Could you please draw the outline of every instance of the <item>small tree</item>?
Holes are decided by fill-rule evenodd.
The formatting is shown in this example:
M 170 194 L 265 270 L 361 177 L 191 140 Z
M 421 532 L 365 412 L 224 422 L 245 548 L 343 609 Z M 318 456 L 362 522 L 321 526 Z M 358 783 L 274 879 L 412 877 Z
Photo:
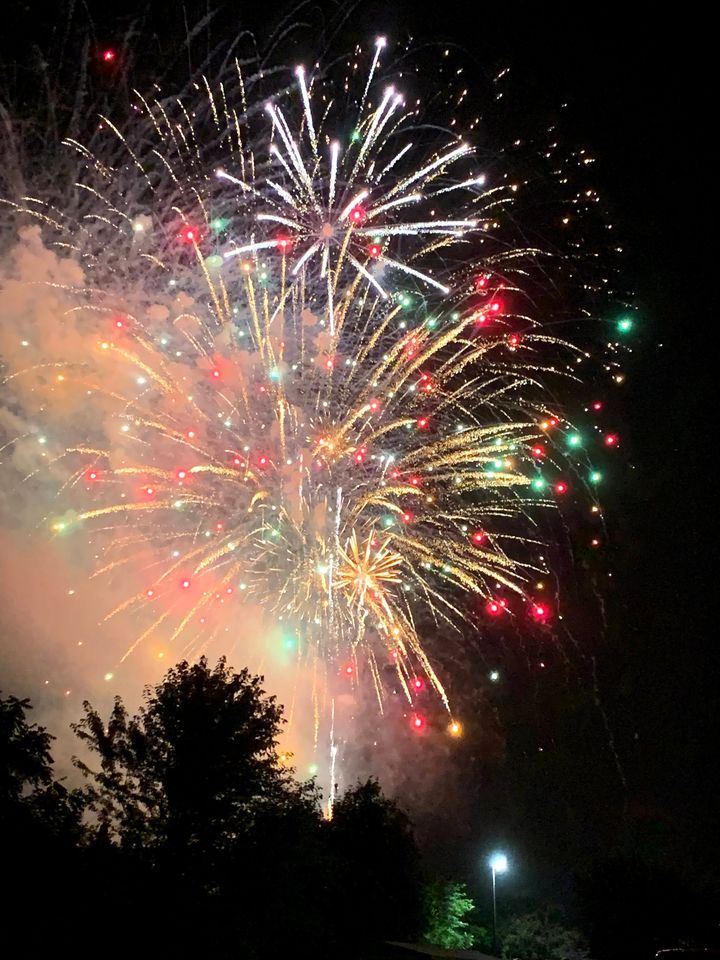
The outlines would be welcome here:
M 335 802 L 332 821 L 328 824 L 335 867 L 333 893 L 340 930 L 353 931 L 366 941 L 399 940 L 417 937 L 422 926 L 422 909 L 419 856 L 408 817 L 394 801 L 384 796 L 377 781 L 371 778 L 350 788 Z M 362 917 L 361 930 L 358 926 L 358 917 Z
M 21 700 L 12 696 L 8 698 L 0 698 L 0 756 L 2 760 L 0 767 L 0 804 L 16 804 L 28 789 L 35 790 L 48 786 L 52 780 L 52 759 L 50 753 L 50 746 L 53 738 L 44 728 L 27 722 L 26 713 L 31 707 L 29 699 Z
M 63 925 L 68 924 L 74 907 L 70 893 L 79 879 L 80 845 L 83 839 L 82 819 L 83 801 L 78 791 L 69 791 L 54 778 L 50 749 L 53 738 L 42 726 L 28 722 L 26 714 L 31 708 L 29 701 L 11 697 L 0 699 L 0 847 L 2 851 L 3 907 L 3 945 L 7 952 L 35 956 L 46 955 L 50 948 L 44 931 L 53 930 L 53 945 L 62 938 Z
M 52 833 L 59 838 L 76 840 L 79 836 L 82 799 L 78 793 L 68 791 L 53 775 L 53 761 L 50 751 L 53 738 L 44 727 L 27 721 L 26 714 L 32 708 L 29 700 L 12 697 L 0 699 L 0 821 L 7 832 L 8 842 L 20 843 L 18 831 L 29 829 L 42 832 L 45 842 Z
M 87 702 L 84 717 L 73 729 L 99 761 L 98 767 L 75 760 L 89 782 L 86 795 L 101 824 L 96 844 L 97 870 L 109 879 L 115 909 L 134 918 L 133 928 L 147 930 L 146 950 L 164 955 L 225 956 L 231 945 L 242 944 L 242 953 L 250 958 L 289 948 L 289 940 L 323 935 L 322 906 L 311 892 L 323 863 L 318 851 L 322 824 L 314 785 L 295 783 L 290 770 L 282 765 L 276 750 L 282 722 L 282 708 L 262 689 L 262 679 L 243 670 L 235 674 L 222 659 L 212 668 L 204 658 L 194 664 L 180 662 L 154 687 L 145 689 L 143 706 L 131 717 L 118 697 L 107 724 Z M 288 903 L 287 922 L 273 924 L 280 903 Z M 172 927 L 158 922 L 159 917 L 174 917 Z
M 426 918 L 426 926 L 423 939 L 434 945 L 449 949 L 470 949 L 474 944 L 474 932 L 465 917 L 475 909 L 475 904 L 469 896 L 465 884 L 437 880 L 425 885 L 424 898 Z
M 84 718 L 72 728 L 101 762 L 98 771 L 76 759 L 75 764 L 91 782 L 86 791 L 88 801 L 112 835 L 124 847 L 146 855 L 159 850 L 174 854 L 218 851 L 246 831 L 263 804 L 298 796 L 289 771 L 281 765 L 276 750 L 282 722 L 282 708 L 262 691 L 262 679 L 243 670 L 234 674 L 223 659 L 212 669 L 204 658 L 192 665 L 185 661 L 172 668 L 157 686 L 145 689 L 143 705 L 136 716 L 129 718 L 121 698 L 116 698 L 108 725 L 86 701 Z
M 508 960 L 587 960 L 588 953 L 586 944 L 580 932 L 565 926 L 551 917 L 548 911 L 538 911 L 515 917 L 505 924 L 502 933 L 502 956 Z

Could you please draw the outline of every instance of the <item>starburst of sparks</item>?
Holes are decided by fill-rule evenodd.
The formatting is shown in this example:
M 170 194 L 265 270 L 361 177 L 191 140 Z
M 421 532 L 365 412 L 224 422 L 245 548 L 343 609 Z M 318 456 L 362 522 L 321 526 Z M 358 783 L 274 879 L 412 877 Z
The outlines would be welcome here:
M 99 562 L 92 578 L 128 576 L 138 588 L 107 613 L 143 623 L 120 662 L 153 637 L 191 657 L 222 641 L 228 623 L 242 620 L 242 603 L 260 603 L 268 619 L 289 624 L 300 639 L 297 656 L 312 664 L 314 680 L 348 662 L 371 678 L 382 708 L 387 668 L 413 706 L 416 677 L 424 677 L 450 711 L 449 698 L 422 639 L 425 620 L 461 634 L 468 629 L 468 598 L 477 597 L 493 616 L 505 614 L 514 595 L 536 620 L 547 620 L 551 607 L 535 602 L 530 585 L 545 569 L 533 515 L 569 489 L 566 479 L 549 480 L 546 464 L 562 469 L 558 446 L 578 435 L 547 400 L 546 383 L 572 375 L 578 350 L 548 334 L 523 297 L 522 280 L 538 250 L 497 243 L 481 256 L 473 238 L 491 232 L 497 209 L 513 202 L 513 186 L 486 186 L 471 146 L 450 135 L 429 150 L 411 139 L 415 114 L 394 88 L 376 89 L 384 40 L 379 40 L 352 115 L 352 136 L 341 147 L 339 131 L 348 129 L 349 115 L 334 112 L 327 80 L 296 70 L 296 89 L 265 99 L 264 121 L 237 67 L 238 102 L 206 85 L 220 165 L 207 156 L 192 110 L 180 103 L 180 120 L 170 119 L 168 102 L 140 99 L 157 144 L 142 158 L 115 124 L 103 121 L 127 152 L 114 164 L 74 142 L 90 173 L 79 186 L 95 207 L 68 226 L 61 213 L 27 197 L 20 207 L 63 236 L 67 255 L 77 256 L 90 280 L 58 286 L 63 303 L 91 345 L 81 362 L 39 361 L 14 377 L 42 374 L 44 389 L 74 390 L 98 407 L 95 429 L 51 453 L 54 468 L 66 471 L 60 494 L 73 504 L 76 492 L 92 501 L 52 521 L 57 535 L 82 527 L 92 538 Z M 129 163 L 144 189 L 130 206 L 116 184 Z M 449 733 L 458 737 L 463 727 L 451 716 Z M 265 125 L 259 135 L 247 132 L 258 117 Z M 122 273 L 108 259 L 127 263 Z

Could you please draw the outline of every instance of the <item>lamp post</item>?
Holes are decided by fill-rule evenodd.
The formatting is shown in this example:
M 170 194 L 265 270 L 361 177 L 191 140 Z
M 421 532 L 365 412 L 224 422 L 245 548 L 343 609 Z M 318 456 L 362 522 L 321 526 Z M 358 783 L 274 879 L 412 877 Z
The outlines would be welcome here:
M 493 953 L 497 955 L 497 917 L 496 894 L 496 876 L 506 872 L 508 868 L 508 860 L 506 855 L 501 852 L 494 852 L 489 859 L 489 865 L 491 870 L 492 878 L 493 916 Z

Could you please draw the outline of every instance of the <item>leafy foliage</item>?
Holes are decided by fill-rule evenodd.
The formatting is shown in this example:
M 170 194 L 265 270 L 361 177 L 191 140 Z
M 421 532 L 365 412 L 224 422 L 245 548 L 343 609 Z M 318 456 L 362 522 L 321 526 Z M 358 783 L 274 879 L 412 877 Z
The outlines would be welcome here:
M 0 701 L 0 776 L 3 825 L 24 824 L 7 865 L 17 880 L 8 934 L 36 956 L 77 942 L 77 903 L 82 904 L 84 938 L 102 943 L 104 957 L 126 957 L 131 952 L 145 956 L 274 958 L 294 955 L 363 957 L 374 942 L 417 936 L 421 917 L 419 858 L 408 818 L 373 780 L 358 784 L 337 799 L 333 821 L 324 820 L 315 782 L 298 783 L 277 753 L 283 710 L 262 688 L 262 678 L 230 670 L 223 659 L 212 667 L 203 659 L 194 664 L 181 662 L 144 695 L 142 707 L 132 716 L 118 697 L 106 722 L 89 703 L 75 731 L 90 755 L 87 761 L 75 760 L 88 782 L 83 790 L 70 793 L 53 779 L 49 733 L 26 722 L 27 701 Z M 39 910 L 46 922 L 35 923 Z
M 379 783 L 372 778 L 349 789 L 335 802 L 333 818 L 329 825 L 331 848 L 336 873 L 334 912 L 342 929 L 351 929 L 357 924 L 358 910 L 362 904 L 363 929 L 371 939 L 389 939 L 400 940 L 416 935 L 422 923 L 421 882 L 419 856 L 408 817 L 394 802 L 383 795 Z
M 470 949 L 474 944 L 475 938 L 473 929 L 465 918 L 475 909 L 475 904 L 468 894 L 466 885 L 461 883 L 436 880 L 426 885 L 424 892 L 426 924 L 423 939 L 432 944 L 448 949 Z
M 512 918 L 502 929 L 502 956 L 508 960 L 587 960 L 588 954 L 587 948 L 581 933 L 558 922 L 546 911 L 537 911 Z
M 82 800 L 78 793 L 69 791 L 53 777 L 53 762 L 50 750 L 53 738 L 44 727 L 27 721 L 26 714 L 31 708 L 30 701 L 12 697 L 0 699 L 0 816 L 7 842 L 18 847 L 24 831 L 44 833 L 47 839 L 54 835 L 61 836 L 79 831 Z
M 204 658 L 192 665 L 184 661 L 171 669 L 161 683 L 145 692 L 143 705 L 137 716 L 130 718 L 121 700 L 117 698 L 107 725 L 87 702 L 83 719 L 73 727 L 78 736 L 101 761 L 98 771 L 77 760 L 76 764 L 91 782 L 86 792 L 88 803 L 123 847 L 145 854 L 160 850 L 190 854 L 194 849 L 217 852 L 228 849 L 239 835 L 247 831 L 263 806 L 302 798 L 288 770 L 281 766 L 276 750 L 283 714 L 273 697 L 265 696 L 259 677 L 251 677 L 246 669 L 235 675 L 221 659 L 212 670 Z

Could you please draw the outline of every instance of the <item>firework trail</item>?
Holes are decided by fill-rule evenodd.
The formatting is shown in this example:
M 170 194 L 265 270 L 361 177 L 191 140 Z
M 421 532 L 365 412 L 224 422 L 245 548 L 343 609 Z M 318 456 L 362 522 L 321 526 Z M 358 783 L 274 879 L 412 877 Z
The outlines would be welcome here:
M 574 375 L 580 352 L 548 331 L 523 286 L 541 252 L 499 236 L 497 214 L 513 206 L 518 185 L 488 183 L 470 145 L 451 133 L 427 135 L 400 91 L 382 83 L 383 38 L 370 50 L 365 77 L 350 83 L 299 67 L 285 87 L 269 70 L 245 76 L 240 62 L 214 86 L 203 78 L 192 100 L 137 94 L 135 123 L 128 131 L 102 116 L 93 150 L 70 138 L 82 168 L 73 213 L 28 195 L 10 207 L 40 225 L 24 229 L 25 257 L 53 251 L 47 280 L 62 325 L 50 348 L 38 322 L 37 338 L 25 342 L 29 362 L 10 371 L 4 387 L 61 417 L 68 442 L 27 433 L 9 438 L 8 449 L 43 448 L 23 479 L 31 486 L 42 469 L 58 480 L 60 508 L 47 525 L 56 536 L 82 533 L 96 558 L 92 583 L 133 582 L 134 587 L 106 616 L 134 625 L 134 637 L 106 678 L 151 641 L 182 657 L 241 643 L 246 609 L 260 606 L 268 623 L 284 629 L 284 642 L 301 670 L 316 732 L 333 703 L 331 677 L 372 685 L 381 711 L 390 688 L 404 694 L 414 729 L 426 725 L 416 699 L 428 687 L 447 708 L 450 735 L 463 731 L 426 646 L 427 632 L 462 635 L 478 603 L 489 617 L 551 617 L 550 605 L 534 596 L 530 585 L 546 570 L 536 513 L 552 508 L 569 488 L 563 450 L 581 445 L 554 398 Z

